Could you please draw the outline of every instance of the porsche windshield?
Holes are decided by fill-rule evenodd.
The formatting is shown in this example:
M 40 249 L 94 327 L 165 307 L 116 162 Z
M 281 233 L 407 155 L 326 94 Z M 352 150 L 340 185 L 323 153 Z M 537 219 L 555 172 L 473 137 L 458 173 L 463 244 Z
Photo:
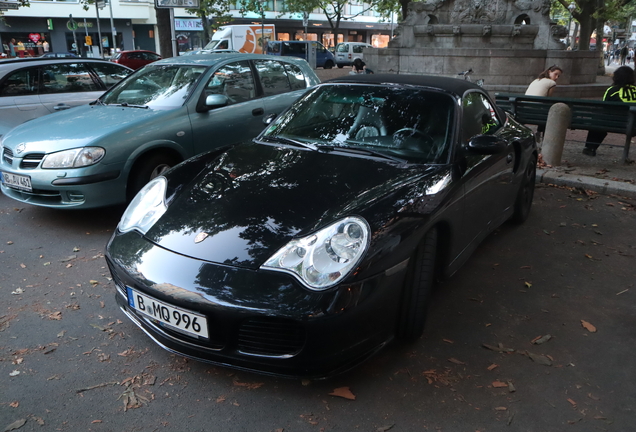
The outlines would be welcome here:
M 451 139 L 455 101 L 452 97 L 444 93 L 412 87 L 335 84 L 318 87 L 295 105 L 265 132 L 264 137 L 268 137 L 267 141 L 277 138 L 282 141 L 286 139 L 317 146 L 326 146 L 338 148 L 364 148 L 418 163 L 446 163 Z
M 205 71 L 207 67 L 174 65 L 175 66 L 159 66 L 147 67 L 133 75 L 130 79 L 123 81 L 104 95 L 100 102 L 109 105 L 148 107 L 159 109 L 168 109 L 182 106 L 195 85 L 199 76 Z

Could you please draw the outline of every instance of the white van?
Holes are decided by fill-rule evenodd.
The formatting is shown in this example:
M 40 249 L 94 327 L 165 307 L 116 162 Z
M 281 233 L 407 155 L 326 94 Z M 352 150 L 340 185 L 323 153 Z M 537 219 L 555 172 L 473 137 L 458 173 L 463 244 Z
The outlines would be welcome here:
M 360 42 L 343 42 L 345 43 L 340 43 L 336 46 L 335 51 L 336 63 L 339 68 L 346 66 L 351 66 L 354 60 L 357 58 L 363 59 L 363 48 L 373 48 L 373 46 L 369 44 Z

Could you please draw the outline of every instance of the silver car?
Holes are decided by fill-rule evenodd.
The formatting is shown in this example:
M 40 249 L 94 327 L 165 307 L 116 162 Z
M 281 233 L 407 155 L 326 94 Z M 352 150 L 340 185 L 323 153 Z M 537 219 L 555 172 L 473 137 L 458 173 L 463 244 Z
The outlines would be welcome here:
M 22 59 L 0 61 L 0 137 L 20 123 L 45 115 L 94 101 L 109 88 L 131 73 L 133 69 L 98 59 L 68 58 L 49 58 L 45 59 Z

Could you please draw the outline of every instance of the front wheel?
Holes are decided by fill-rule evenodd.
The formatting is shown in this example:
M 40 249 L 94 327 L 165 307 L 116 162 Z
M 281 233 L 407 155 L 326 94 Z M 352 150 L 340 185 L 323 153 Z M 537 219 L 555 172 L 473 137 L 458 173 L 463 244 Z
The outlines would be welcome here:
M 176 159 L 166 154 L 158 153 L 145 158 L 134 165 L 129 176 L 127 197 L 129 201 L 132 200 L 139 190 L 151 180 L 163 174 L 177 163 Z
M 420 245 L 410 260 L 402 295 L 401 307 L 396 337 L 401 340 L 409 342 L 417 340 L 423 333 L 428 310 L 428 305 L 431 294 L 435 276 L 435 267 L 437 251 L 437 229 L 433 228 L 428 231 Z
M 532 204 L 536 180 L 536 158 L 533 156 L 525 169 L 523 177 L 514 205 L 514 212 L 511 218 L 512 222 L 520 224 L 525 222 L 529 215 Z
M 342 69 L 344 66 L 345 65 L 339 64 L 338 65 L 337 64 L 338 68 Z
M 334 65 L 334 63 L 330 60 L 326 62 L 324 66 L 324 69 L 331 69 Z

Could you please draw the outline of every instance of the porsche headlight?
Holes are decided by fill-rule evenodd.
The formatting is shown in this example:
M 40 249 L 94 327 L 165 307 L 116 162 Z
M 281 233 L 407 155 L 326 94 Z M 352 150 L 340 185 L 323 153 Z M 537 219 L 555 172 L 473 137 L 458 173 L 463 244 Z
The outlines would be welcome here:
M 42 164 L 43 169 L 78 168 L 92 165 L 97 163 L 105 156 L 105 150 L 100 147 L 83 147 L 49 154 L 44 157 Z
M 293 275 L 309 288 L 318 291 L 328 289 L 343 280 L 356 266 L 366 251 L 369 244 L 370 230 L 366 221 L 359 217 L 352 216 L 341 220 L 324 228 L 318 232 L 309 236 L 291 241 L 277 252 L 263 264 L 261 268 L 271 270 L 287 272 Z
M 165 203 L 165 194 L 167 186 L 167 180 L 163 177 L 156 177 L 144 186 L 131 202 L 124 213 L 119 223 L 118 228 L 120 232 L 127 232 L 135 229 L 144 235 L 168 209 Z

